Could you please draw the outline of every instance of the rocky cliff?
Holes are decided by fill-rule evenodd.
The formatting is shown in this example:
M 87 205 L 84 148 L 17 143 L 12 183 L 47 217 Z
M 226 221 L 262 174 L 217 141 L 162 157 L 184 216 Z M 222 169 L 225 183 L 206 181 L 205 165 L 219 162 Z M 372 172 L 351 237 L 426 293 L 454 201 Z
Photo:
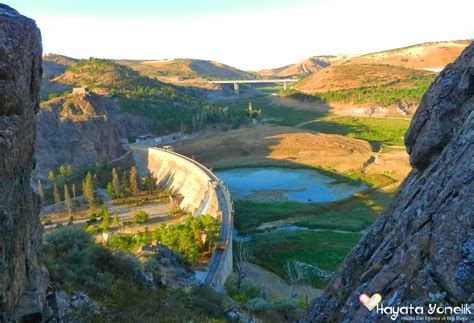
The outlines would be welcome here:
M 130 115 L 119 111 L 113 100 L 106 96 L 91 92 L 72 94 L 51 100 L 41 104 L 40 111 L 36 117 L 37 123 L 37 139 L 36 154 L 37 166 L 34 173 L 34 177 L 46 179 L 48 171 L 52 169 L 56 170 L 62 164 L 77 167 L 81 165 L 112 160 L 124 154 L 123 142 L 127 137 L 144 134 L 148 132 L 147 120 L 141 117 Z
M 0 321 L 6 322 L 18 319 L 37 320 L 41 318 L 45 302 L 45 295 L 47 284 L 47 271 L 40 265 L 42 230 L 38 217 L 38 199 L 30 187 L 30 178 L 34 163 L 35 125 L 34 118 L 37 108 L 41 77 L 41 35 L 34 21 L 23 16 L 8 6 L 0 4 L 0 208 Z
M 425 95 L 414 117 L 406 137 L 406 143 L 412 164 L 414 168 L 401 186 L 393 202 L 346 259 L 330 283 L 325 293 L 313 303 L 306 317 L 307 322 L 379 322 L 390 320 L 386 315 L 367 310 L 358 300 L 361 293 L 371 294 L 378 293 L 382 296 L 384 306 L 410 305 L 423 306 L 435 302 L 454 305 L 474 303 L 474 202 L 474 45 L 470 45 L 453 64 L 449 65 L 437 78 Z

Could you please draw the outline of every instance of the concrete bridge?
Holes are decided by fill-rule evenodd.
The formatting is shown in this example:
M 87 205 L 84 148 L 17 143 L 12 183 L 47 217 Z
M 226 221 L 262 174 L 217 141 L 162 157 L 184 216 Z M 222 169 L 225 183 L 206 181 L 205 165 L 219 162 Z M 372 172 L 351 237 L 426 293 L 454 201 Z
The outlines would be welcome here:
M 210 81 L 211 83 L 216 84 L 233 84 L 234 86 L 234 90 L 236 94 L 239 94 L 240 90 L 239 88 L 239 84 L 257 84 L 274 83 L 278 84 L 282 83 L 285 91 L 288 87 L 288 83 L 294 83 L 299 81 L 299 79 L 257 79 L 255 80 L 224 80 Z
M 194 216 L 198 216 L 202 214 L 209 214 L 218 220 L 221 224 L 218 244 L 209 262 L 202 282 L 219 291 L 223 290 L 224 282 L 232 272 L 233 266 L 232 240 L 233 222 L 233 206 L 229 191 L 223 182 L 206 167 L 190 158 L 172 151 L 148 146 L 144 144 L 131 144 L 130 147 L 133 153 L 133 157 L 137 166 L 140 176 L 144 177 L 150 171 L 157 179 L 157 184 L 184 197 L 179 206 L 188 211 Z

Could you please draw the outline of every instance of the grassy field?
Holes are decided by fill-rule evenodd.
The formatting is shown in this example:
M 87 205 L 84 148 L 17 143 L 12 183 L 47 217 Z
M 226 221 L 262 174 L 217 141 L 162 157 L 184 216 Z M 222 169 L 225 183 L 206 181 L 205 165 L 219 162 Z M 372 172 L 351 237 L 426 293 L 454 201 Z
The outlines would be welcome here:
M 357 242 L 362 238 L 362 234 L 358 233 L 310 232 L 312 231 L 298 231 L 294 232 L 281 232 L 265 233 L 254 236 L 254 240 L 249 244 L 253 254 L 259 256 L 255 258 L 257 264 L 274 272 L 285 279 L 285 265 L 288 260 L 295 260 L 305 262 L 305 271 L 311 285 L 318 288 L 324 288 L 331 276 L 345 257 Z
M 266 95 L 260 95 L 250 98 L 245 98 L 230 100 L 220 101 L 219 104 L 224 107 L 228 107 L 232 109 L 238 109 L 243 110 L 247 108 L 250 101 L 254 109 L 262 109 L 262 116 L 265 122 L 286 126 L 294 126 L 300 123 L 322 117 L 324 113 L 317 111 L 313 111 L 297 109 L 282 105 L 273 104 L 270 98 Z
M 307 274 L 313 287 L 323 288 L 328 280 L 322 273 L 331 274 L 362 237 L 362 231 L 368 228 L 376 219 L 379 214 L 392 198 L 392 193 L 374 190 L 366 194 L 359 193 L 348 199 L 342 201 L 326 204 L 311 204 L 290 202 L 275 204 L 244 201 L 235 201 L 235 224 L 240 233 L 250 234 L 252 240 L 247 243 L 254 255 L 258 255 L 256 263 L 269 270 L 285 278 L 284 269 L 287 260 L 297 259 L 307 264 Z M 288 231 L 270 231 L 264 232 L 256 229 L 264 223 L 275 221 L 277 226 L 288 225 L 302 227 L 310 230 Z M 322 231 L 312 232 L 313 229 Z M 321 272 L 314 268 L 320 268 Z
M 394 118 L 352 117 L 340 117 L 338 118 L 310 123 L 303 127 L 307 129 L 330 134 L 339 134 L 353 138 L 365 140 L 371 143 L 404 146 L 403 138 L 410 124 L 410 119 Z
M 357 232 L 363 230 L 373 223 L 377 216 L 388 203 L 391 198 L 391 193 L 382 192 L 374 190 L 368 193 L 358 193 L 348 199 L 332 203 L 320 204 L 301 203 L 295 202 L 269 203 L 262 203 L 246 200 L 239 200 L 235 201 L 235 225 L 238 232 L 246 234 L 256 232 L 258 227 L 264 223 L 283 220 L 287 223 L 310 228 L 351 231 Z

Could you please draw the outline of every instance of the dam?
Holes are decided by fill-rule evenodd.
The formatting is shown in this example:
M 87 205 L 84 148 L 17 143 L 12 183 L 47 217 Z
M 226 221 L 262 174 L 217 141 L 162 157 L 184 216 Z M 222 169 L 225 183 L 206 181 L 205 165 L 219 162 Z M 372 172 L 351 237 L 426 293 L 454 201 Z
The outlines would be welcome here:
M 196 217 L 205 214 L 209 214 L 218 220 L 221 224 L 218 244 L 208 263 L 204 277 L 203 282 L 218 291 L 223 290 L 224 283 L 228 276 L 232 273 L 233 265 L 232 238 L 234 209 L 229 191 L 222 181 L 207 168 L 193 159 L 169 150 L 148 146 L 144 144 L 132 144 L 130 146 L 140 177 L 144 177 L 150 172 L 156 178 L 158 186 L 183 197 L 179 206 Z

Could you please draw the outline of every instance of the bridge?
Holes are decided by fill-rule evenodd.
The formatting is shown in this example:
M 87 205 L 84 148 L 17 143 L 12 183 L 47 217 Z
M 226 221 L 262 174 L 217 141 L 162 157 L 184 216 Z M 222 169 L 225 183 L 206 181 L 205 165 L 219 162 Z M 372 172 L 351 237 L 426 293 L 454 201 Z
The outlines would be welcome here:
M 210 81 L 211 83 L 216 84 L 233 84 L 234 86 L 234 90 L 236 94 L 239 94 L 240 90 L 239 88 L 239 84 L 255 84 L 276 83 L 283 83 L 284 89 L 285 91 L 287 88 L 287 84 L 290 83 L 294 83 L 299 81 L 299 79 L 291 79 L 287 78 L 289 79 L 267 79 L 245 80 L 222 80 Z

